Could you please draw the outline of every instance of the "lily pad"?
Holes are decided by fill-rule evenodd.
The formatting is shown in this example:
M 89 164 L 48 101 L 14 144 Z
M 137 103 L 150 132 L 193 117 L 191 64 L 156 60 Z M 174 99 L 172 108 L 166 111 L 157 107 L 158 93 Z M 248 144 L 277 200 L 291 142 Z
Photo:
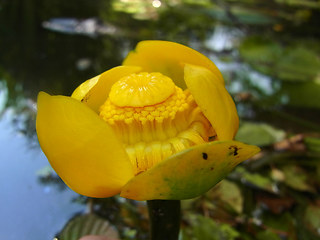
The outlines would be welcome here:
M 267 231 L 260 232 L 256 235 L 256 239 L 259 240 L 281 240 L 281 238 L 275 233 L 269 230 L 265 230 Z
M 282 96 L 286 99 L 287 103 L 286 104 L 291 106 L 300 107 L 316 108 L 320 108 L 320 86 L 319 82 L 315 81 L 317 82 L 300 82 L 290 83 L 286 82 L 282 84 L 281 89 L 278 94 L 278 95 Z
M 314 137 L 306 137 L 304 140 L 305 143 L 308 149 L 309 150 L 313 152 L 317 152 L 320 153 L 320 138 Z
M 188 218 L 191 224 L 191 231 L 183 231 L 182 238 L 182 240 L 233 240 L 240 236 L 239 232 L 238 232 L 230 226 L 226 224 L 219 224 L 217 223 L 213 220 L 209 218 L 199 215 L 190 215 Z
M 293 43 L 287 46 L 283 45 L 278 42 L 262 38 L 259 36 L 253 36 L 247 38 L 240 47 L 240 53 L 243 59 L 251 65 L 255 69 L 263 73 L 277 78 L 284 81 L 315 81 L 318 79 L 320 72 L 320 63 L 319 54 L 311 48 L 307 47 L 308 43 L 301 45 L 296 45 Z
M 266 191 L 274 193 L 275 191 L 275 184 L 270 177 L 262 175 L 258 173 L 252 173 L 248 172 L 245 168 L 241 167 L 237 167 L 235 171 L 235 173 L 239 175 L 242 181 L 253 186 L 257 188 L 262 189 Z
M 242 7 L 234 5 L 230 8 L 230 13 L 232 14 L 233 18 L 225 11 L 225 9 L 219 6 L 216 5 L 212 7 L 205 10 L 206 14 L 207 14 L 213 18 L 227 23 L 231 22 L 235 19 L 239 22 L 244 24 L 257 25 L 265 25 L 273 23 L 275 20 L 272 16 L 265 11 L 257 11 L 257 9 L 254 10 L 250 8 Z
M 320 228 L 320 207 L 315 205 L 311 205 L 307 207 L 304 217 L 304 221 L 308 229 L 315 233 L 316 233 L 316 235 L 320 236 L 319 230 Z
M 267 124 L 261 123 L 253 123 L 248 122 L 241 124 L 241 125 L 235 138 L 237 140 L 245 143 L 254 145 L 263 146 L 269 145 L 280 141 L 284 139 L 286 133 L 282 130 L 277 129 Z
M 212 195 L 217 196 L 223 203 L 228 205 L 231 208 L 238 214 L 242 213 L 243 207 L 243 197 L 241 192 L 238 186 L 234 183 L 225 179 L 219 183 L 215 188 L 211 190 L 209 194 L 212 193 Z
M 111 226 L 109 222 L 95 215 L 91 214 L 86 214 L 88 215 L 84 215 L 78 216 L 74 218 L 69 222 L 67 224 L 64 228 L 60 234 L 58 239 L 61 240 L 77 240 L 86 235 L 97 235 L 109 237 L 115 240 L 119 239 L 118 233 L 115 228 Z
M 301 168 L 297 166 L 292 165 L 288 165 L 283 168 L 283 172 L 285 176 L 285 180 L 284 180 L 287 185 L 296 190 L 300 191 L 315 192 L 315 190 L 308 182 L 308 173 L 306 172 Z

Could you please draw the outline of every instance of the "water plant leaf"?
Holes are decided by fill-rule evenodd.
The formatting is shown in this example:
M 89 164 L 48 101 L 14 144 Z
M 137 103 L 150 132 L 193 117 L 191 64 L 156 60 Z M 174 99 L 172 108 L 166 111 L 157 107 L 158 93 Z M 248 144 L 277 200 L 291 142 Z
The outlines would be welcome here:
M 304 141 L 309 151 L 310 150 L 311 152 L 315 152 L 319 153 L 320 151 L 320 138 L 318 137 L 307 137 L 303 139 L 305 140 Z
M 275 184 L 271 179 L 270 177 L 262 175 L 261 173 L 251 173 L 249 172 L 244 168 L 240 166 L 236 168 L 235 173 L 237 175 L 239 175 L 242 181 L 253 186 L 257 188 L 262 189 L 269 192 L 274 192 L 275 187 L 274 183 Z
M 310 230 L 317 235 L 320 236 L 319 230 L 320 228 L 320 207 L 315 205 L 309 205 L 306 210 L 305 213 L 304 217 L 304 221 L 308 229 Z
M 78 216 L 69 221 L 59 235 L 59 240 L 77 240 L 86 235 L 95 235 L 106 236 L 116 240 L 119 239 L 118 233 L 114 227 L 107 221 L 93 214 L 86 214 L 88 215 L 84 215 Z
M 265 231 L 260 232 L 256 235 L 256 239 L 259 240 L 281 240 L 281 238 L 275 233 L 269 230 L 265 230 Z
M 261 123 L 254 123 L 246 122 L 242 124 L 241 125 L 238 132 L 236 136 L 236 140 L 249 144 L 261 146 L 264 146 L 272 144 L 279 141 L 283 140 L 285 136 L 285 132 L 282 130 L 277 129 L 267 124 Z
M 236 239 L 240 235 L 237 231 L 227 224 L 217 223 L 213 220 L 209 218 L 199 215 L 191 214 L 187 217 L 191 224 L 191 231 L 187 232 L 188 231 L 184 231 L 182 239 L 185 240 L 231 240 Z
M 288 165 L 283 168 L 283 172 L 285 176 L 285 180 L 284 180 L 287 185 L 296 190 L 301 191 L 315 192 L 315 190 L 308 182 L 308 174 L 301 168 L 297 166 L 293 165 Z
M 287 99 L 286 100 L 285 104 L 296 107 L 297 107 L 320 108 L 320 85 L 317 81 L 315 82 L 301 82 L 297 83 L 285 82 L 282 85 L 281 89 L 278 93 L 277 95 L 283 96 Z
M 225 179 L 222 181 L 214 188 L 209 192 L 207 193 L 211 196 L 209 197 L 212 198 L 218 197 L 223 202 L 224 206 L 226 204 L 234 211 L 238 214 L 242 213 L 243 207 L 243 197 L 241 192 L 237 184 L 234 183 Z
M 272 16 L 265 11 L 260 11 L 256 9 L 254 10 L 250 8 L 242 7 L 234 5 L 230 9 L 230 14 L 229 14 L 222 8 L 218 6 L 214 6 L 203 11 L 207 14 L 213 18 L 225 22 L 231 22 L 235 19 L 239 22 L 244 24 L 257 25 L 264 25 L 269 24 L 274 22 L 275 20 Z M 233 18 L 229 16 L 232 14 Z
M 244 40 L 240 47 L 240 53 L 243 59 L 249 63 L 252 67 L 261 72 L 271 76 L 276 77 L 284 81 L 316 81 L 320 73 L 320 61 L 318 53 L 305 45 L 298 45 L 292 44 L 288 46 L 282 45 L 278 42 L 263 38 L 259 36 L 252 36 Z

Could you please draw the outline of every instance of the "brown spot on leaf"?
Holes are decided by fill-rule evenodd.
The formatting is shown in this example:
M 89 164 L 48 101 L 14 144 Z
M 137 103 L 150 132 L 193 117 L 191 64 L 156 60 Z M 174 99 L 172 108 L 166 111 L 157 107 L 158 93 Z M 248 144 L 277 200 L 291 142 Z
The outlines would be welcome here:
M 242 149 L 240 148 L 239 148 L 236 146 L 230 146 L 229 149 L 234 151 L 230 154 L 233 154 L 233 156 L 237 156 L 238 154 L 238 150 Z
M 202 153 L 202 158 L 205 160 L 209 159 L 208 158 L 208 154 L 206 153 Z

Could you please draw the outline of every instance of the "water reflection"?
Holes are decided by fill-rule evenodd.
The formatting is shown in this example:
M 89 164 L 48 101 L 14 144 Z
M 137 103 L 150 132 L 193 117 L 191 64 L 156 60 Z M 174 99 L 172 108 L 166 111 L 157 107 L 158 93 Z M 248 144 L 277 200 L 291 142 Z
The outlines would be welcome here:
M 36 97 L 39 91 L 67 95 L 83 81 L 121 63 L 127 53 L 138 41 L 146 39 L 163 39 L 183 43 L 193 47 L 211 58 L 223 72 L 228 88 L 234 97 L 242 122 L 241 138 L 266 144 L 264 155 L 255 162 L 239 170 L 232 179 L 242 190 L 242 195 L 236 197 L 245 199 L 243 212 L 238 214 L 222 207 L 213 211 L 212 202 L 232 201 L 220 196 L 218 201 L 212 192 L 198 200 L 186 203 L 189 207 L 185 214 L 205 211 L 206 215 L 234 225 L 244 235 L 256 238 L 255 233 L 244 233 L 240 228 L 253 229 L 262 234 L 264 229 L 250 225 L 250 217 L 256 217 L 254 211 L 259 211 L 258 222 L 265 221 L 265 228 L 295 235 L 297 231 L 308 239 L 315 239 L 317 226 L 312 220 L 319 211 L 318 199 L 319 177 L 320 87 L 319 83 L 320 69 L 319 21 L 320 11 L 319 1 L 273 1 L 267 4 L 264 0 L 246 1 L 194 1 L 190 0 L 144 1 L 105 1 L 40 1 L 11 0 L 0 3 L 0 149 L 1 153 L 0 170 L 1 208 L 0 237 L 4 239 L 52 239 L 75 213 L 84 213 L 88 199 L 80 198 L 66 187 L 48 167 L 47 160 L 39 149 L 35 133 Z M 116 225 L 122 237 L 129 239 L 146 239 L 147 224 L 144 204 L 117 198 L 104 200 L 94 200 L 93 211 Z M 267 211 L 265 206 L 276 212 L 273 203 L 280 205 L 288 211 L 282 227 L 268 225 L 267 219 L 278 219 L 274 212 Z M 300 230 L 283 229 L 290 220 L 300 221 L 296 216 L 304 215 Z M 197 227 L 191 218 L 185 217 L 186 232 L 185 239 L 191 239 L 189 230 Z M 276 196 L 269 195 L 270 186 L 276 186 L 281 194 Z M 300 135 L 299 142 L 288 137 L 296 134 Z M 289 200 L 290 206 L 284 205 L 282 196 Z M 245 215 L 248 221 L 236 222 Z M 196 239 L 206 239 L 202 236 L 192 236 Z M 281 154 L 275 150 L 281 148 Z M 306 197 L 303 191 L 309 192 Z
M 81 20 L 73 18 L 54 18 L 44 22 L 43 21 L 42 26 L 45 28 L 50 30 L 64 33 L 69 34 L 76 34 L 83 35 L 91 37 L 96 37 L 100 35 L 112 35 L 119 34 L 114 26 L 101 23 L 98 19 L 92 18 Z

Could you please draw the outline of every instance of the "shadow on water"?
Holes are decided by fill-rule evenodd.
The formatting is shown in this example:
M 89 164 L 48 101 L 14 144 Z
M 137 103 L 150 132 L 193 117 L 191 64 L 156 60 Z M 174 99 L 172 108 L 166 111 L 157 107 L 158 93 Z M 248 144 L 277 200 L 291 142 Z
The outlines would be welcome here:
M 259 156 L 237 168 L 228 178 L 203 197 L 184 202 L 183 213 L 182 239 L 216 239 L 214 234 L 230 239 L 311 239 L 319 238 L 320 220 L 320 164 L 319 160 L 320 146 L 320 47 L 319 38 L 320 2 L 315 0 L 299 1 L 295 0 L 209 1 L 176 0 L 112 1 L 73 1 L 8 0 L 0 2 L 0 138 L 1 148 L 0 185 L 2 190 L 0 232 L 0 239 L 52 239 L 76 213 L 81 216 L 73 218 L 60 235 L 61 239 L 67 239 L 68 231 L 76 231 L 74 226 L 98 225 L 105 226 L 96 233 L 111 235 L 123 239 L 146 239 L 148 228 L 145 204 L 116 197 L 102 200 L 82 198 L 68 189 L 48 166 L 47 160 L 39 148 L 35 131 L 36 99 L 39 90 L 54 94 L 70 95 L 81 82 L 121 63 L 124 57 L 139 41 L 147 39 L 160 39 L 174 41 L 190 46 L 212 59 L 222 71 L 228 87 L 237 105 L 241 123 L 237 139 L 245 142 L 262 146 L 263 150 Z M 109 221 L 118 231 L 111 229 L 105 220 Z M 92 213 L 98 214 L 100 218 L 93 217 Z

